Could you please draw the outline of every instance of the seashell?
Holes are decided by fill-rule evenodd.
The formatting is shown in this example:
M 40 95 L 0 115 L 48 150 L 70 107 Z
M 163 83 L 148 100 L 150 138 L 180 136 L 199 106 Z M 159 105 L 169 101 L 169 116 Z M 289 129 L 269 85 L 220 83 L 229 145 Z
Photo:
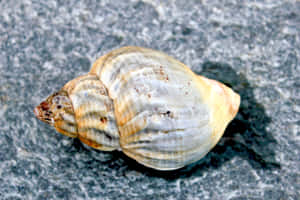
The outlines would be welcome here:
M 148 167 L 160 170 L 174 170 L 199 160 L 204 156 L 215 146 L 222 136 L 227 125 L 236 116 L 240 102 L 240 96 L 226 86 L 216 81 L 197 75 L 182 63 L 161 52 L 145 48 L 129 46 L 114 50 L 98 59 L 93 65 L 89 73 L 71 80 L 58 92 L 50 96 L 33 110 L 37 118 L 55 127 L 57 131 L 67 136 L 79 138 L 83 143 L 96 149 L 107 151 L 122 150 L 127 156 Z

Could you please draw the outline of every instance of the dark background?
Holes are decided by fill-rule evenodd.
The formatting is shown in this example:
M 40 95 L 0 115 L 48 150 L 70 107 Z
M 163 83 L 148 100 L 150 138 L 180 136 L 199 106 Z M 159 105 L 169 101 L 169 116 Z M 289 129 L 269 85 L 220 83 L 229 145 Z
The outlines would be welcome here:
M 281 199 L 286 200 L 299 199 L 300 183 L 300 155 L 299 151 L 300 131 L 300 92 L 300 1 L 250 1 L 226 0 L 162 1 L 154 0 L 135 1 L 53 0 L 46 1 L 28 0 L 0 0 L 0 199 L 191 199 L 249 200 L 264 199 Z M 169 172 L 158 172 L 139 165 L 119 152 L 108 153 L 86 149 L 78 140 L 65 137 L 34 117 L 33 109 L 40 101 L 72 79 L 87 72 L 95 59 L 111 50 L 126 45 L 136 45 L 161 50 L 185 63 L 195 72 L 221 81 L 231 87 L 241 95 L 242 103 L 238 115 L 228 128 L 220 142 L 204 159 L 180 170 Z

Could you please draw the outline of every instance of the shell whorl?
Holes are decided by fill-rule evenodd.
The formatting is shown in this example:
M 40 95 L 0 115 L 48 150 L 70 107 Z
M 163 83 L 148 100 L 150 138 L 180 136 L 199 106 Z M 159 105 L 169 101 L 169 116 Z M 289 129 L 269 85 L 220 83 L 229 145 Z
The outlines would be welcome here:
M 89 74 L 87 75 L 81 76 L 69 82 L 65 85 L 63 89 L 67 91 L 72 102 L 76 120 L 78 133 L 78 138 L 84 143 L 94 148 L 102 150 L 110 151 L 119 148 L 119 138 L 118 129 L 115 120 L 112 100 L 108 97 L 107 91 L 105 87 L 96 75 Z

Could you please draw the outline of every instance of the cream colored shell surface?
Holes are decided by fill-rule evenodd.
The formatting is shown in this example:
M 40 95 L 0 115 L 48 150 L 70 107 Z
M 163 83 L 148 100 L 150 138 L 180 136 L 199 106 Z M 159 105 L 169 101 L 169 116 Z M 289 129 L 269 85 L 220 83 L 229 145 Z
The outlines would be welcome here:
M 162 170 L 168 170 L 180 168 L 203 157 L 216 143 L 212 140 L 213 128 L 210 123 L 212 112 L 208 105 L 204 103 L 205 95 L 199 86 L 199 81 L 197 76 L 181 63 L 163 53 L 149 49 L 134 47 L 126 47 L 114 51 L 100 58 L 94 65 L 90 73 L 98 76 L 107 89 L 108 95 L 112 99 L 114 106 L 115 119 L 117 124 L 120 136 L 120 146 L 125 154 L 146 166 Z

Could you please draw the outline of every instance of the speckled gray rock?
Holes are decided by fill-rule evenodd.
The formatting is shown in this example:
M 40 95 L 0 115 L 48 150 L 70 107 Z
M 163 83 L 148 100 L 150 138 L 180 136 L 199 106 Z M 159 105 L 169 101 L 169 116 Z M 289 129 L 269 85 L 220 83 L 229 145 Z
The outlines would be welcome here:
M 205 1 L 149 1 L 110 1 L 78 0 L 62 1 L 9 0 L 0 2 L 0 199 L 196 199 L 219 199 L 226 200 L 249 199 L 299 199 L 300 183 L 300 42 L 300 1 L 238 1 L 234 0 L 224 1 L 215 0 Z M 241 109 L 237 117 L 230 125 L 221 141 L 203 160 L 180 170 L 164 173 L 151 170 L 140 165 L 118 152 L 108 153 L 86 149 L 78 140 L 64 137 L 35 118 L 32 111 L 34 106 L 49 94 L 58 89 L 69 80 L 88 71 L 94 60 L 108 51 L 126 45 L 139 45 L 163 51 L 186 63 L 194 71 L 219 80 L 234 88 L 242 97 Z

